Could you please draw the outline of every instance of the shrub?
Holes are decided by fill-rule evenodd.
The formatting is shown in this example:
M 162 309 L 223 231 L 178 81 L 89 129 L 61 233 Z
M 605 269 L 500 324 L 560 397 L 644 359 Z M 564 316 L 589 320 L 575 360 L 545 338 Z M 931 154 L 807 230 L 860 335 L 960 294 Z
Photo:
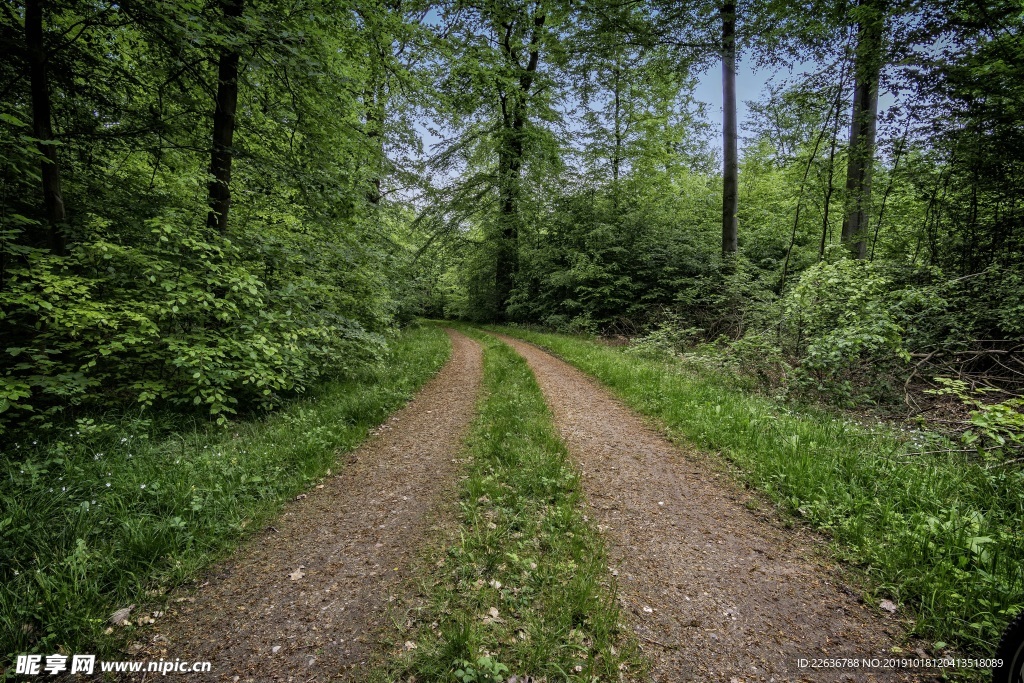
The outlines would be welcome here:
M 901 327 L 894 319 L 891 309 L 890 281 L 871 263 L 843 258 L 833 263 L 823 262 L 810 267 L 784 298 L 780 333 L 783 350 L 796 361 L 798 367 L 793 376 L 795 389 L 804 393 L 817 394 L 843 404 L 859 401 L 874 402 L 892 393 L 892 370 L 910 358 L 904 346 Z
M 0 292 L 0 347 L 13 361 L 0 377 L 0 412 L 7 422 L 28 417 L 38 425 L 48 423 L 59 412 L 85 404 L 101 408 L 118 402 L 199 406 L 222 422 L 242 406 L 269 406 L 277 403 L 282 393 L 303 391 L 326 371 L 343 369 L 378 356 L 384 340 L 366 330 L 357 317 L 360 306 L 347 302 L 357 293 L 341 287 L 325 290 L 317 275 L 326 275 L 318 262 L 308 263 L 309 273 L 281 272 L 267 276 L 274 255 L 259 252 L 261 245 L 239 243 L 197 227 L 173 212 L 144 221 L 145 237 L 129 247 L 99 219 L 65 257 L 28 249 L 7 269 L 5 286 Z

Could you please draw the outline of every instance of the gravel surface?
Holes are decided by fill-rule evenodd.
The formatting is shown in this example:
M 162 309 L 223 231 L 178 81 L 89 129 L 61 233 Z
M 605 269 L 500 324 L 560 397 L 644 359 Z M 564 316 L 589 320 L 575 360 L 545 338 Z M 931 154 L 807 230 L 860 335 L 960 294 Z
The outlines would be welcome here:
M 298 681 L 359 680 L 378 644 L 390 603 L 400 600 L 413 561 L 432 530 L 444 496 L 455 492 L 458 467 L 455 460 L 474 414 L 482 375 L 482 356 L 479 344 L 449 330 L 453 345 L 452 358 L 407 406 L 393 416 L 361 447 L 345 456 L 341 472 L 287 505 L 281 517 L 214 569 L 195 591 L 179 593 L 170 603 L 174 606 L 132 657 L 212 661 L 213 672 L 206 680 L 249 681 Z M 201 680 L 199 675 L 188 674 L 189 680 Z
M 904 630 L 900 621 L 858 603 L 856 594 L 843 586 L 838 573 L 821 559 L 819 536 L 802 530 L 784 530 L 772 515 L 749 510 L 744 503 L 754 498 L 704 458 L 672 444 L 585 374 L 531 344 L 500 336 L 528 361 L 554 414 L 557 427 L 581 469 L 590 516 L 608 540 L 612 573 L 618 576 L 620 600 L 646 654 L 652 659 L 654 681 L 720 681 L 731 683 L 762 681 L 867 681 L 930 680 L 911 673 L 877 669 L 802 670 L 796 667 L 797 658 L 886 658 Z M 902 657 L 920 656 L 909 650 Z

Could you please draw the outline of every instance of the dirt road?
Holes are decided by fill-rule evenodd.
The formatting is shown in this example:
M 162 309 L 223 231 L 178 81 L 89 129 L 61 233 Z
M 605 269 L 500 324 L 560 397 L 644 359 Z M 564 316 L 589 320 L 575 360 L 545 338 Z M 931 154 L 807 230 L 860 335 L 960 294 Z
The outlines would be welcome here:
M 178 596 L 177 608 L 160 622 L 137 657 L 149 656 L 212 661 L 213 672 L 207 680 L 248 681 L 299 681 L 360 680 L 361 668 L 377 645 L 377 635 L 385 625 L 385 610 L 406 577 L 412 560 L 428 534 L 441 498 L 455 489 L 458 451 L 475 411 L 482 373 L 481 349 L 477 343 L 449 330 L 453 347 L 452 358 L 409 404 L 390 419 L 363 446 L 349 454 L 341 472 L 289 505 L 273 526 L 255 536 L 227 561 L 213 568 L 201 589 Z
M 591 378 L 535 346 L 502 336 L 528 361 L 553 412 L 558 429 L 581 468 L 591 516 L 606 537 L 622 600 L 645 651 L 652 658 L 654 679 L 665 683 L 681 681 L 864 681 L 919 680 L 911 674 L 883 671 L 799 669 L 797 659 L 884 657 L 888 655 L 902 626 L 861 604 L 842 588 L 835 574 L 814 557 L 813 542 L 803 534 L 786 531 L 768 517 L 745 508 L 743 491 L 700 457 L 692 457 L 652 429 Z

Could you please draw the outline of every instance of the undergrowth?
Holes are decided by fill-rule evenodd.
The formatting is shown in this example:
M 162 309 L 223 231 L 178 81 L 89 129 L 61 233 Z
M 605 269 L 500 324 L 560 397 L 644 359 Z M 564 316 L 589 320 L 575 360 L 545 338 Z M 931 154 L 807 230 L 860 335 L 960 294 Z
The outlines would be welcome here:
M 641 670 L 639 654 L 630 633 L 619 624 L 620 615 L 602 541 L 581 510 L 581 483 L 555 430 L 543 397 L 526 363 L 506 345 L 467 329 L 485 345 L 485 398 L 468 442 L 468 475 L 461 488 L 457 526 L 451 543 L 433 554 L 421 582 L 426 598 L 405 638 L 405 653 L 379 675 L 389 680 L 463 681 L 467 683 L 504 680 L 511 675 L 554 681 L 618 680 Z
M 1024 472 L 1014 467 L 993 467 L 965 453 L 912 454 L 891 429 L 865 427 L 813 408 L 799 409 L 740 390 L 733 381 L 709 369 L 693 370 L 678 362 L 630 355 L 587 339 L 502 328 L 505 333 L 541 345 L 611 387 L 629 406 L 664 423 L 672 438 L 688 441 L 703 449 L 720 452 L 739 469 L 748 483 L 769 495 L 779 506 L 832 535 L 838 556 L 867 572 L 876 599 L 886 595 L 910 606 L 916 616 L 915 633 L 932 640 L 936 653 L 952 646 L 975 653 L 990 653 L 1007 622 L 1024 607 Z
M 322 385 L 309 400 L 298 401 L 265 418 L 232 425 L 227 430 L 200 423 L 161 437 L 153 422 L 136 418 L 113 422 L 81 421 L 78 429 L 47 442 L 24 440 L 4 444 L 0 464 L 0 664 L 23 652 L 111 652 L 133 632 L 133 626 L 104 635 L 110 613 L 124 606 L 157 601 L 168 589 L 193 577 L 280 509 L 281 503 L 329 472 L 339 454 L 357 446 L 372 428 L 404 403 L 447 359 L 450 346 L 445 333 L 432 326 L 408 329 L 394 340 L 384 362 L 364 367 L 354 376 Z

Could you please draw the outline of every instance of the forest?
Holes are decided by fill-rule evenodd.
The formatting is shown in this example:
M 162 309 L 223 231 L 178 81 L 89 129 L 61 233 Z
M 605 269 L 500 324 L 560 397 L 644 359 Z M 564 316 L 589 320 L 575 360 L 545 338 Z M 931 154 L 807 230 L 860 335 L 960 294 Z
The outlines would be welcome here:
M 604 384 L 627 405 L 702 452 L 719 454 L 731 474 L 788 520 L 823 532 L 871 606 L 899 606 L 907 635 L 930 654 L 993 655 L 1004 630 L 1024 609 L 1024 11 L 1017 0 L 288 0 L 12 0 L 0 12 L 0 476 L 0 665 L 13 675 L 14 653 L 124 652 L 137 637 L 105 618 L 118 606 L 159 603 L 274 520 L 285 502 L 320 482 L 459 350 L 431 321 L 443 321 L 482 346 L 484 392 L 470 431 L 465 505 L 491 505 L 514 487 L 551 504 L 578 545 L 551 540 L 562 566 L 580 567 L 595 616 L 543 638 L 581 637 L 590 658 L 505 651 L 485 637 L 451 616 L 461 593 L 428 593 L 427 626 L 380 679 L 499 681 L 506 663 L 559 680 L 621 680 L 621 672 L 670 666 L 630 635 L 609 635 L 617 623 L 596 564 L 606 541 L 576 509 L 590 493 L 548 421 L 562 419 L 533 360 L 534 377 L 490 333 L 531 341 Z M 485 445 L 489 434 L 503 434 L 546 464 L 521 473 Z M 464 543 L 438 561 L 476 566 L 493 548 Z M 758 93 L 737 86 L 745 72 L 771 75 Z M 722 93 L 721 108 L 701 100 L 702 83 Z M 510 406 L 521 399 L 527 428 L 513 424 Z M 467 528 L 489 523 L 488 514 L 465 512 Z M 538 615 L 564 609 L 539 597 Z

